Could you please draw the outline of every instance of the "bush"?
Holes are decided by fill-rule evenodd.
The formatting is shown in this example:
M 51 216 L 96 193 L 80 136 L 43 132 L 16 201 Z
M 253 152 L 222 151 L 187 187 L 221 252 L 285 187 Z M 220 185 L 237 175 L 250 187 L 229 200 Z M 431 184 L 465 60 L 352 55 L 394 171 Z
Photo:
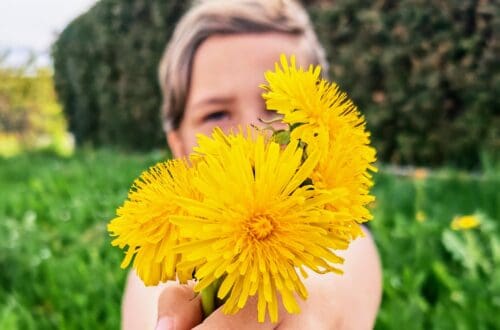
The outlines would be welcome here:
M 16 68 L 7 66 L 0 57 L 0 157 L 10 157 L 25 151 L 37 151 L 44 150 L 48 152 L 54 152 L 61 155 L 66 155 L 72 152 L 71 140 L 66 131 L 66 124 L 61 106 L 57 101 L 53 83 L 53 76 L 52 71 L 46 68 L 34 69 L 29 62 L 22 66 Z
M 409 0 L 396 1 L 384 0 L 369 2 L 359 0 L 305 1 L 323 43 L 327 46 L 331 64 L 331 78 L 339 83 L 352 97 L 366 115 L 381 160 L 401 164 L 450 164 L 466 167 L 478 167 L 480 152 L 493 153 L 500 148 L 500 101 L 493 92 L 500 90 L 500 42 L 496 33 L 500 27 L 500 6 L 492 1 L 431 1 Z M 102 0 L 87 13 L 74 21 L 64 30 L 54 47 L 54 57 L 57 88 L 78 143 L 115 144 L 137 148 L 146 148 L 164 144 L 159 118 L 160 92 L 156 82 L 156 67 L 174 25 L 187 6 L 187 1 Z
M 500 117 L 499 113 L 500 101 L 494 92 L 500 90 L 500 44 L 497 32 L 500 27 L 500 6 L 490 1 L 420 1 L 416 0 L 388 1 L 337 0 L 332 5 L 325 1 L 312 7 L 311 11 L 324 44 L 328 46 L 331 65 L 331 78 L 337 81 L 352 97 L 365 114 L 381 159 L 400 164 L 425 164 L 440 165 L 446 163 L 466 167 L 478 167 L 481 152 L 492 153 L 500 149 Z
M 87 142 L 97 145 L 116 145 L 138 149 L 144 149 L 166 144 L 162 131 L 159 114 L 161 100 L 156 71 L 158 63 L 166 43 L 179 16 L 187 5 L 185 1 L 103 0 L 98 3 L 86 13 L 69 24 L 61 34 L 53 47 L 56 87 L 68 117 L 70 130 L 74 133 L 78 144 Z

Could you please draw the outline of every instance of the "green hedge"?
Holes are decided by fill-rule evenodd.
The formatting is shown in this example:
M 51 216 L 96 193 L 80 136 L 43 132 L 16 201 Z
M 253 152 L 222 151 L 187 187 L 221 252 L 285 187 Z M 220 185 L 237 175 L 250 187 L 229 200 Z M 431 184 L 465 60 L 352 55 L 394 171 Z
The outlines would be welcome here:
M 347 90 L 365 114 L 381 159 L 395 163 L 403 163 L 440 165 L 446 163 L 460 166 L 471 167 L 478 165 L 480 153 L 485 151 L 492 153 L 500 149 L 500 100 L 494 93 L 500 91 L 500 39 L 500 5 L 491 1 L 430 1 L 412 0 L 390 1 L 336 0 L 334 4 L 317 6 L 312 11 L 319 32 L 330 54 L 331 77 Z
M 500 91 L 500 39 L 500 5 L 492 1 L 423 1 L 415 0 L 387 1 L 338 0 L 333 1 L 305 1 L 321 38 L 328 49 L 332 76 L 352 97 L 366 115 L 381 160 L 401 164 L 455 165 L 465 167 L 477 167 L 481 152 L 496 153 L 500 148 L 500 100 L 493 91 Z M 54 46 L 54 57 L 56 86 L 78 143 L 113 144 L 136 148 L 148 148 L 164 144 L 159 118 L 160 95 L 156 80 L 156 68 L 163 49 L 179 16 L 186 9 L 188 1 L 101 0 L 96 6 L 67 26 Z
M 96 145 L 117 145 L 137 149 L 144 149 L 165 144 L 165 140 L 161 127 L 159 113 L 161 99 L 156 74 L 158 62 L 175 23 L 187 5 L 184 1 L 138 0 L 102 0 L 87 12 L 69 24 L 63 31 L 53 47 L 56 87 L 68 117 L 70 129 L 74 134 L 78 144 L 89 143 Z

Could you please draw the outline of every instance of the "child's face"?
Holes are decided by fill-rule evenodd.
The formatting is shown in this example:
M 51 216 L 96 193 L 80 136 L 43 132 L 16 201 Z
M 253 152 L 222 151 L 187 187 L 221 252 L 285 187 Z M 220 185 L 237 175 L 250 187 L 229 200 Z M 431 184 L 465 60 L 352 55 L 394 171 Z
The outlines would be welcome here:
M 167 134 L 167 139 L 175 157 L 181 157 L 189 154 L 196 143 L 196 134 L 200 133 L 208 135 L 217 126 L 226 131 L 231 128 L 249 124 L 262 125 L 258 119 L 269 119 L 275 117 L 275 113 L 265 110 L 265 103 L 261 96 L 263 90 L 258 86 L 265 82 L 264 72 L 274 68 L 274 63 L 279 61 L 279 56 L 283 53 L 289 56 L 293 54 L 297 56 L 297 65 L 307 68 L 309 62 L 306 49 L 300 38 L 278 33 L 267 33 L 263 34 L 245 34 L 222 36 L 213 36 L 207 39 L 196 52 L 193 62 L 191 82 L 184 115 L 178 129 Z

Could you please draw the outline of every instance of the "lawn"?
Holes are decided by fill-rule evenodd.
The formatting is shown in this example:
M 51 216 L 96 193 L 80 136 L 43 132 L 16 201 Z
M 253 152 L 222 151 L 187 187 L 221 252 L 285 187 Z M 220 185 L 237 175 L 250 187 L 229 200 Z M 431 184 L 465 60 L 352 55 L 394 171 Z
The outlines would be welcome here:
M 105 150 L 81 150 L 70 158 L 59 158 L 42 154 L 22 156 L 0 161 L 0 329 L 115 329 L 119 327 L 121 294 L 126 273 L 118 268 L 123 252 L 111 247 L 105 225 L 125 198 L 131 182 L 140 172 L 166 156 L 162 153 L 134 154 Z M 443 169 L 429 173 L 408 171 L 408 175 L 398 175 L 383 169 L 375 177 L 376 184 L 374 190 L 377 200 L 373 207 L 375 220 L 369 225 L 379 247 L 384 270 L 384 297 L 377 324 L 377 329 L 485 329 L 500 328 L 500 226 L 500 170 L 486 169 L 478 175 Z M 478 228 L 462 231 L 453 231 L 449 224 L 455 216 L 475 214 L 481 222 Z

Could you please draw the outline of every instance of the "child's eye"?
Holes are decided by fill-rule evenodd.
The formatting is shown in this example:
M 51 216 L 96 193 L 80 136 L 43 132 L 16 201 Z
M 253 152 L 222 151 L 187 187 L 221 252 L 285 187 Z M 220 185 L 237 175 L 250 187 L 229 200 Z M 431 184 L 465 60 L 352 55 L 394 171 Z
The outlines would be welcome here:
M 218 121 L 227 118 L 229 115 L 227 111 L 216 111 L 212 112 L 203 117 L 203 122 Z

